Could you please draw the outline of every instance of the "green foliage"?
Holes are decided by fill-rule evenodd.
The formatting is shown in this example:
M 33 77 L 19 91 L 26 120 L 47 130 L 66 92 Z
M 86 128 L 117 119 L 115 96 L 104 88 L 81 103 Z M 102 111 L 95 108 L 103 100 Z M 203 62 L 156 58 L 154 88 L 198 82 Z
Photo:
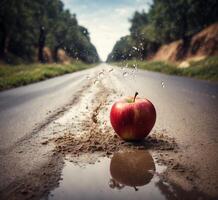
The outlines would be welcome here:
M 199 31 L 206 26 L 217 21 L 218 19 L 218 14 L 215 8 L 218 8 L 218 1 L 214 0 L 205 1 L 203 0 L 176 0 L 178 1 L 169 0 L 165 1 L 161 0 L 155 0 L 151 8 L 149 13 L 151 22 L 154 26 L 156 30 L 160 35 L 161 43 L 165 43 L 182 38 L 183 39 L 192 35 Z
M 38 0 L 34 1 L 22 0 L 7 0 L 1 4 L 0 9 L 0 58 L 4 58 L 8 63 L 14 63 L 14 61 L 6 58 L 13 58 L 9 55 L 14 55 L 22 60 L 32 62 L 36 60 L 37 54 L 42 54 L 42 49 L 46 46 L 50 47 L 53 52 L 56 62 L 57 60 L 57 51 L 61 48 L 65 50 L 67 54 L 73 58 L 77 58 L 90 63 L 97 62 L 99 59 L 96 49 L 91 43 L 88 30 L 84 27 L 78 25 L 76 15 L 72 15 L 68 10 L 64 9 L 63 4 L 61 0 Z M 41 61 L 40 55 L 38 56 L 40 61 Z
M 210 80 L 218 81 L 218 57 L 210 57 L 203 60 L 190 63 L 190 67 L 182 70 L 183 72 L 181 73 L 185 76 L 196 77 L 201 79 Z
M 113 49 L 111 54 L 109 55 L 108 60 L 120 60 L 120 59 L 124 60 L 128 59 L 133 58 L 135 53 L 135 48 L 134 50 L 132 43 L 133 45 L 133 41 L 131 37 L 129 36 L 124 36 L 126 37 L 122 37 L 115 45 Z
M 140 34 L 140 32 L 142 27 L 146 25 L 147 23 L 148 25 L 148 17 L 147 15 L 143 10 L 142 13 L 139 13 L 137 10 L 134 14 L 133 18 L 131 20 L 130 18 L 131 25 L 130 30 L 131 34 L 134 39 L 140 39 L 141 32 Z
M 43 64 L 22 65 L 12 66 L 13 65 L 0 66 L 0 90 L 8 89 L 14 87 L 16 87 L 43 80 L 60 75 L 73 72 L 80 70 L 86 69 L 91 67 L 94 65 L 88 65 L 81 62 L 75 62 L 75 63 L 67 65 L 55 64 L 47 64 L 41 65 Z
M 213 23 L 218 21 L 218 13 L 216 8 L 218 7 L 218 1 L 214 0 L 207 0 L 209 1 L 201 0 L 153 0 L 153 4 L 152 4 L 148 13 L 143 12 L 135 12 L 130 22 L 131 22 L 130 35 L 125 37 L 129 40 L 119 40 L 115 45 L 107 60 L 108 62 L 112 61 L 127 60 L 135 58 L 142 59 L 146 58 L 150 56 L 155 53 L 159 46 L 170 42 L 179 39 L 183 39 L 185 45 L 188 43 L 191 36 L 201 30 L 205 27 Z M 134 46 L 138 49 L 134 54 L 134 56 L 128 56 L 129 53 Z M 118 48 L 121 52 L 119 55 L 117 52 Z

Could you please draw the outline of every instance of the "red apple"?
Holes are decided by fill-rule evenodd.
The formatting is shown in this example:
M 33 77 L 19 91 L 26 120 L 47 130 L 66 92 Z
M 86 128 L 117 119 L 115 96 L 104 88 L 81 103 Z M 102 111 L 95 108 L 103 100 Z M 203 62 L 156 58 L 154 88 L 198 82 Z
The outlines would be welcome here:
M 135 140 L 140 140 L 147 136 L 150 132 L 154 125 L 156 120 L 156 113 L 154 105 L 148 100 L 144 98 L 137 98 L 135 97 L 139 94 L 136 92 L 134 97 L 127 97 L 118 101 L 114 103 L 111 109 L 110 115 L 110 119 L 112 126 L 117 134 L 123 139 L 128 141 Z

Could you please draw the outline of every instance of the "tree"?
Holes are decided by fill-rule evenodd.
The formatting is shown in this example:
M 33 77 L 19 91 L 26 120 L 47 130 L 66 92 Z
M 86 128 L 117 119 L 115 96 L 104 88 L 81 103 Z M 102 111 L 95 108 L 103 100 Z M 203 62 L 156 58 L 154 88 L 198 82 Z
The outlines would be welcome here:
M 142 13 L 141 13 L 137 11 L 134 13 L 133 17 L 129 20 L 131 23 L 130 32 L 133 38 L 138 39 L 140 36 L 140 32 L 141 28 L 147 24 L 148 23 L 148 19 L 147 15 L 144 11 L 143 9 Z
M 210 0 L 206 1 L 202 0 L 153 0 L 153 4 L 152 4 L 148 13 L 136 11 L 133 16 L 130 20 L 131 26 L 130 31 L 130 35 L 120 39 L 115 45 L 112 51 L 109 55 L 108 60 L 119 60 L 125 58 L 125 59 L 138 58 L 145 58 L 150 56 L 155 53 L 161 44 L 165 44 L 179 39 L 183 39 L 183 47 L 180 52 L 181 56 L 185 54 L 191 38 L 193 35 L 201 30 L 205 27 L 213 23 L 218 21 L 218 13 L 216 8 L 218 7 L 218 1 L 214 0 Z M 131 57 L 126 57 L 127 53 L 125 52 L 130 52 L 133 47 L 137 49 Z M 131 43 L 127 42 L 131 40 Z
M 179 0 L 175 1 L 171 0 L 154 0 L 153 4 L 149 12 L 150 20 L 154 26 L 156 30 L 160 35 L 162 43 L 167 43 L 181 38 L 184 40 L 196 33 L 202 29 L 206 26 L 217 21 L 218 19 L 218 12 L 213 8 L 218 8 L 218 1 L 214 0 L 205 1 L 203 0 Z
M 27 12 L 26 9 L 30 4 L 30 2 L 23 0 L 18 1 L 14 0 L 8 0 L 6 4 L 5 2 L 0 8 L 0 34 L 1 38 L 0 49 L 0 54 L 3 59 L 7 53 L 10 52 L 14 53 L 18 53 L 20 55 L 26 54 L 25 56 L 26 58 L 30 58 L 30 54 L 32 53 L 33 49 L 28 46 L 30 44 L 30 40 L 34 37 L 34 32 L 30 33 L 33 27 L 32 25 L 33 19 L 31 15 L 32 15 L 32 11 L 30 8 Z M 20 36 L 23 35 L 28 40 L 24 40 L 24 38 Z M 16 51 L 20 49 L 19 53 Z M 22 42 L 20 41 L 23 40 Z
M 130 59 L 134 57 L 135 49 L 131 47 L 133 47 L 134 46 L 132 38 L 129 36 L 124 36 L 126 37 L 122 37 L 119 41 L 117 41 L 110 55 L 108 56 L 107 61 L 109 62 L 111 61 L 126 60 Z
M 59 48 L 63 48 L 70 57 L 82 59 L 82 60 L 88 62 L 96 62 L 99 60 L 97 52 L 95 48 L 91 43 L 88 30 L 85 27 L 79 26 L 75 14 L 71 14 L 69 10 L 64 9 L 63 4 L 61 0 L 38 0 L 34 1 L 24 0 L 7 0 L 7 4 L 6 2 L 0 5 L 0 58 L 9 61 L 8 57 L 21 59 L 30 62 L 34 61 L 36 56 L 41 63 L 46 62 L 43 52 L 44 47 L 47 46 L 54 52 L 54 58 L 57 62 L 57 53 Z

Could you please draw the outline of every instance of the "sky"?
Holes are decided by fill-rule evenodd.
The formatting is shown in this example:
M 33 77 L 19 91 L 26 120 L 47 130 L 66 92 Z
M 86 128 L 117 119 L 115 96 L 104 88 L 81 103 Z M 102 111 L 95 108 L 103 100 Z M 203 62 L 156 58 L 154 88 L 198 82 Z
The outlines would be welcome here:
M 75 13 L 77 17 L 79 24 L 87 28 L 90 34 L 91 41 L 95 46 L 101 59 L 105 61 L 109 53 L 111 52 L 114 45 L 121 37 L 129 34 L 130 24 L 128 20 L 133 16 L 133 14 L 136 10 L 141 11 L 143 10 L 147 11 L 152 0 L 62 0 L 65 6 L 65 8 L 70 10 L 72 14 Z

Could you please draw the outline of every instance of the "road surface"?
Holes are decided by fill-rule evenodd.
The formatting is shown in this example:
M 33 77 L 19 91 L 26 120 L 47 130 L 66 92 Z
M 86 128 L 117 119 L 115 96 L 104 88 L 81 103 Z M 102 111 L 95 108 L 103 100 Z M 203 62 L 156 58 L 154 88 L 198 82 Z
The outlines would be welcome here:
M 98 66 L 87 70 L 81 71 L 26 86 L 4 91 L 0 93 L 0 131 L 1 135 L 0 146 L 0 193 L 5 199 L 13 195 L 16 200 L 18 190 L 20 190 L 19 184 L 32 175 L 38 170 L 39 171 L 55 157 L 51 153 L 54 148 L 52 145 L 41 145 L 43 140 L 52 137 L 61 130 L 57 126 L 51 126 L 54 121 L 61 117 L 66 119 L 64 123 L 69 125 L 61 128 L 62 131 L 70 127 L 69 122 L 72 116 L 68 116 L 70 111 L 74 118 L 74 125 L 83 118 L 83 113 L 86 113 L 85 108 L 94 109 L 93 106 L 100 97 L 101 104 L 109 98 L 109 107 L 117 99 L 121 96 L 131 96 L 137 91 L 140 97 L 145 97 L 152 101 L 156 108 L 157 112 L 157 120 L 154 129 L 157 132 L 163 132 L 169 137 L 174 138 L 179 148 L 179 152 L 167 155 L 172 159 L 181 162 L 192 175 L 191 180 L 195 188 L 204 193 L 212 197 L 218 196 L 218 172 L 217 168 L 218 158 L 218 117 L 217 113 L 218 103 L 218 84 L 209 82 L 145 71 L 121 68 L 104 64 Z M 168 171 L 168 178 L 180 185 L 184 184 L 189 188 L 189 184 L 184 183 L 183 177 L 177 176 L 175 171 Z M 61 171 L 61 164 L 54 172 Z M 60 156 L 56 156 L 57 162 L 61 160 Z M 43 193 L 38 196 L 34 194 L 35 197 L 42 197 Z M 107 123 L 109 118 L 104 116 Z M 77 126 L 77 131 L 82 126 Z M 107 96 L 103 98 L 105 92 Z M 34 180 L 40 182 L 38 179 L 32 179 Z

